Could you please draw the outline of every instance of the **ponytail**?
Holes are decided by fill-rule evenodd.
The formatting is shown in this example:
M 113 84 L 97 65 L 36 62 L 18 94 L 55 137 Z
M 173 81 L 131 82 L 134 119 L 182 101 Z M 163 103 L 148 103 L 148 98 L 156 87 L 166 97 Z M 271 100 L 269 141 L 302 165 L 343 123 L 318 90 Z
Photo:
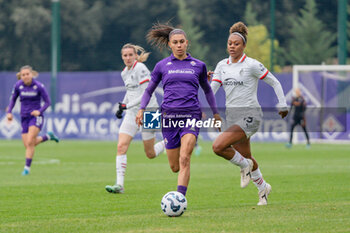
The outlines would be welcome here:
M 122 47 L 121 52 L 122 54 L 123 49 L 130 48 L 132 48 L 137 56 L 137 59 L 135 59 L 139 62 L 145 62 L 148 58 L 150 53 L 145 51 L 143 47 L 136 45 L 130 44 L 132 43 L 128 43 L 126 44 Z
M 146 37 L 147 41 L 152 45 L 159 48 L 161 50 L 167 47 L 169 40 L 169 36 L 170 34 L 175 28 L 166 24 L 162 24 L 158 23 L 156 24 L 154 24 L 147 34 Z

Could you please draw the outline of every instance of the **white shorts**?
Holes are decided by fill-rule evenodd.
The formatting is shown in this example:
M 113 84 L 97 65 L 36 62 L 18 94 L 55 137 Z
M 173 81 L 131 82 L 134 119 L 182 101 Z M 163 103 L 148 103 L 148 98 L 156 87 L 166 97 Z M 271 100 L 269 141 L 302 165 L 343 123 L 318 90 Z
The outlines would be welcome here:
M 124 118 L 119 130 L 119 133 L 123 133 L 131 136 L 132 137 L 133 137 L 139 132 L 142 127 L 138 127 L 135 121 L 136 119 L 136 113 L 131 111 L 126 111 Z M 155 134 L 156 132 L 155 130 L 153 131 L 142 132 L 142 140 L 149 140 L 155 138 Z
M 255 134 L 259 129 L 260 125 L 262 121 L 262 114 L 261 110 L 255 109 L 251 109 L 247 111 L 240 111 L 230 110 L 226 111 L 226 129 L 227 129 L 233 125 L 238 125 L 245 133 L 247 138 L 249 138 Z

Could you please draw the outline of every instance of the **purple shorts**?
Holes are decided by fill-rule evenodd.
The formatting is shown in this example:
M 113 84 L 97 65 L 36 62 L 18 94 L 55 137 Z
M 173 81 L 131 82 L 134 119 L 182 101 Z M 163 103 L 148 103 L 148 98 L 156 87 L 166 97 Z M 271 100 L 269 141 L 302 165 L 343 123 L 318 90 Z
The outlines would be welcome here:
M 22 130 L 22 134 L 28 133 L 28 130 L 30 126 L 35 126 L 41 130 L 44 122 L 44 117 L 41 115 L 36 117 L 34 116 L 23 117 L 21 118 Z
M 186 134 L 193 134 L 197 138 L 199 134 L 200 129 L 193 124 L 192 123 L 201 119 L 201 114 L 182 114 L 180 115 L 185 115 L 185 117 L 177 117 L 176 118 L 176 114 L 173 114 L 175 117 L 167 117 L 163 115 L 163 118 L 162 133 L 165 144 L 165 148 L 168 149 L 173 149 L 177 148 L 181 146 L 181 138 Z M 184 122 L 183 124 L 179 122 Z M 171 116 L 171 114 L 168 115 Z

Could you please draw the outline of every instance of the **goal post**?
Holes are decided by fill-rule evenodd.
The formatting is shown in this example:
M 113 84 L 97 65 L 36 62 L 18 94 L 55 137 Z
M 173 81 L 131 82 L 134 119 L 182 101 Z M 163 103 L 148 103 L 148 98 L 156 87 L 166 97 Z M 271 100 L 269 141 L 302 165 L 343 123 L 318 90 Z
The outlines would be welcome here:
M 299 88 L 305 97 L 308 107 L 312 110 L 308 111 L 307 117 L 313 111 L 314 117 L 311 117 L 311 131 L 314 131 L 313 137 L 313 141 L 322 142 L 329 142 L 336 143 L 343 142 L 350 143 L 350 129 L 349 125 L 350 113 L 350 65 L 295 65 L 293 68 L 292 94 L 296 88 Z M 295 137 L 298 141 L 298 137 Z
M 350 65 L 294 65 L 293 68 L 293 89 L 297 87 L 298 87 L 299 77 L 299 73 L 305 71 L 303 72 L 307 71 L 311 72 L 314 71 L 325 71 L 323 72 L 331 71 L 335 72 L 342 71 L 346 71 L 350 72 Z M 344 80 L 346 80 L 346 77 L 344 77 Z M 348 79 L 350 78 L 349 76 Z

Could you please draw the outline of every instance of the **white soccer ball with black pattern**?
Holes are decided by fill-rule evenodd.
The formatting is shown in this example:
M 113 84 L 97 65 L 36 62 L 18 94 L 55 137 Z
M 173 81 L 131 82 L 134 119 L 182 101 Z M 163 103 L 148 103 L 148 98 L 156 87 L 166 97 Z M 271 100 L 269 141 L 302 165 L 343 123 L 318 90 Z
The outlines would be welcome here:
M 182 193 L 176 191 L 172 191 L 167 193 L 163 196 L 161 203 L 161 208 L 162 210 L 167 216 L 172 217 L 176 217 L 180 216 L 184 213 L 187 208 L 187 201 L 185 197 Z

